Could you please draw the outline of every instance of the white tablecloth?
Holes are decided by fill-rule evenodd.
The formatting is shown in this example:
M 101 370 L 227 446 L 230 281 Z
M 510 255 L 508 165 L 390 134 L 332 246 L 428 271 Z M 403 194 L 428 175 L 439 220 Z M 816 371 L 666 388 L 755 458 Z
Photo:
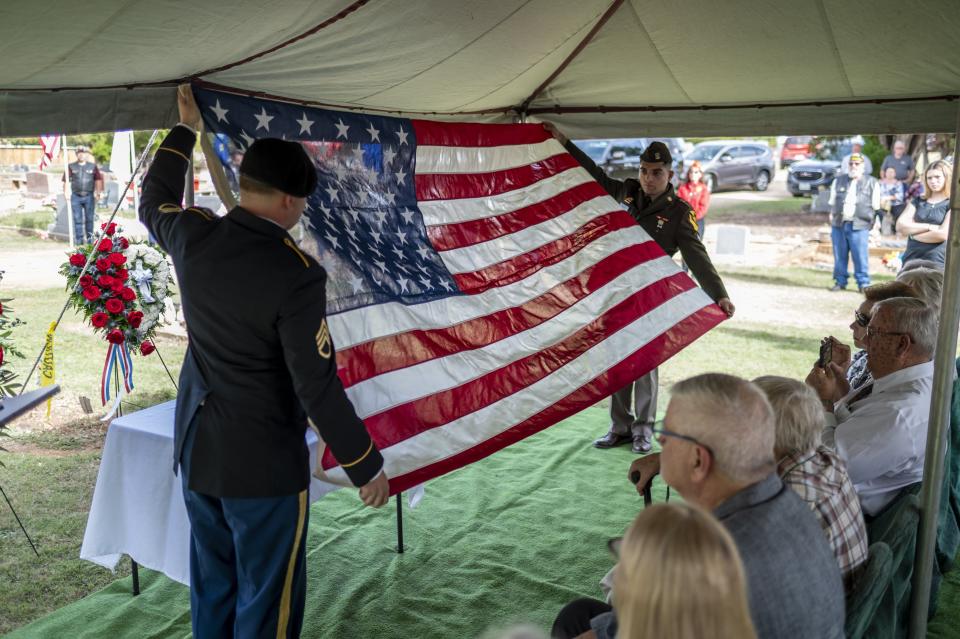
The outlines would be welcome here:
M 159 571 L 182 584 L 189 584 L 189 526 L 179 477 L 172 473 L 174 417 L 175 401 L 170 401 L 114 420 L 109 427 L 80 555 L 84 559 L 113 570 L 124 553 L 141 565 Z M 310 490 L 310 502 L 339 487 L 312 478 Z M 308 428 L 306 438 L 310 449 L 311 471 L 315 465 L 318 439 L 314 431 Z

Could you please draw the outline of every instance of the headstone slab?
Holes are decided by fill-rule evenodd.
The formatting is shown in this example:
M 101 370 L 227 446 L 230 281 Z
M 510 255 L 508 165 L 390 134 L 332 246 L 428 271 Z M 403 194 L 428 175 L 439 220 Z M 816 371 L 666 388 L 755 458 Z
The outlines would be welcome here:
M 49 195 L 55 191 L 54 185 L 55 181 L 55 176 L 44 172 L 36 171 L 29 171 L 26 175 L 27 190 L 29 194 L 42 195 Z
M 58 240 L 69 241 L 69 214 L 67 208 L 66 197 L 61 193 L 56 195 L 56 216 L 54 222 L 48 228 L 48 232 L 50 237 Z
M 731 255 L 742 256 L 746 255 L 747 249 L 749 244 L 750 232 L 749 227 L 730 225 L 714 225 L 716 232 L 716 246 L 714 252 L 718 255 Z

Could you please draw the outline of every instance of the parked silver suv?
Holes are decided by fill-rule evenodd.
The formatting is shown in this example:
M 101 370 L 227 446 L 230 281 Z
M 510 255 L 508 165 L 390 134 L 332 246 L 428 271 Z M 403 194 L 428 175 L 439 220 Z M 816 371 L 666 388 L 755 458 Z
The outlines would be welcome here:
M 749 186 L 758 191 L 766 190 L 775 173 L 776 162 L 773 153 L 767 143 L 758 141 L 723 140 L 701 142 L 684 158 L 686 165 L 695 160 L 699 161 L 703 169 L 704 179 L 711 191 L 727 188 L 733 188 Z

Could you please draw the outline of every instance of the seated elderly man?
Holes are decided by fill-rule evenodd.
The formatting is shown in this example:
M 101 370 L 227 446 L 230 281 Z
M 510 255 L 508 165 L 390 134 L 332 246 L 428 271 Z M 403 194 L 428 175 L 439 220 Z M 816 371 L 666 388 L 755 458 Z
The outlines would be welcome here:
M 804 500 L 816 516 L 838 562 L 847 590 L 852 586 L 853 577 L 868 558 L 868 537 L 859 499 L 847 472 L 845 464 L 834 451 L 821 444 L 821 435 L 824 425 L 823 411 L 818 397 L 812 388 L 799 381 L 783 377 L 765 376 L 752 380 L 766 395 L 774 410 L 776 436 L 774 450 L 780 479 Z
M 937 332 L 937 319 L 933 308 L 915 298 L 893 298 L 876 303 L 874 307 L 865 340 L 869 368 L 874 381 L 851 392 L 841 368 L 832 363 L 825 369 L 814 366 L 806 381 L 818 394 L 825 410 L 826 426 L 823 436 L 824 443 L 835 449 L 846 464 L 866 515 L 875 516 L 905 487 L 922 480 L 934 365 L 933 361 Z
M 773 411 L 763 392 L 750 382 L 733 376 L 713 373 L 694 377 L 674 385 L 662 429 L 654 429 L 663 451 L 634 461 L 628 475 L 639 474 L 638 491 L 659 471 L 664 481 L 689 502 L 711 511 L 732 535 L 744 565 L 751 618 L 759 639 L 790 638 L 828 639 L 844 635 L 844 592 L 839 567 L 815 517 L 801 499 L 778 478 L 773 454 L 775 439 Z M 563 608 L 552 630 L 555 637 L 595 636 L 601 639 L 616 636 L 616 615 L 606 603 L 582 598 Z

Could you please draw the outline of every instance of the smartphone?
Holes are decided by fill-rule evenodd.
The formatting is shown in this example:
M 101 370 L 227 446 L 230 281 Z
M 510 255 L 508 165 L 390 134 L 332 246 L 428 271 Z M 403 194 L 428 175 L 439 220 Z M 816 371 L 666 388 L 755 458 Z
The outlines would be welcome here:
M 818 367 L 823 368 L 827 368 L 833 357 L 833 341 L 829 338 L 825 338 L 821 341 L 818 362 Z

